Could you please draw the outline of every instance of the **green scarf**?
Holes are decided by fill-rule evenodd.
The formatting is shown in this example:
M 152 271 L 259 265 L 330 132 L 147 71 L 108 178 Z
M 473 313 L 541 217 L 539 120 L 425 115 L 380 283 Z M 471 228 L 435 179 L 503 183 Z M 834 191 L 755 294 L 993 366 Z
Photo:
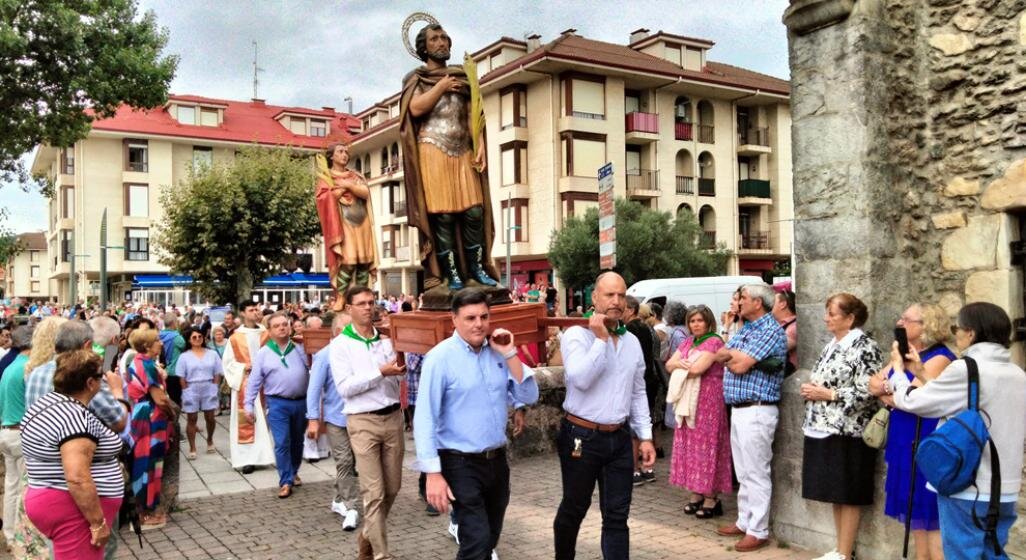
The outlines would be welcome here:
M 286 357 L 293 349 L 294 351 L 295 346 L 291 340 L 287 344 L 283 352 L 277 343 L 273 340 L 269 340 L 266 344 L 273 352 L 279 356 L 281 361 L 282 365 L 287 367 Z
M 626 325 L 622 322 L 618 322 L 618 327 L 611 329 L 607 329 L 610 335 L 621 336 L 627 332 Z M 589 318 L 594 315 L 594 311 L 589 311 L 583 314 L 583 318 Z
M 722 339 L 717 333 L 713 332 L 707 332 L 707 333 L 697 338 L 693 343 L 692 348 L 696 348 L 702 344 L 705 341 L 710 338 L 714 337 L 718 338 L 722 340 Z
M 98 343 L 93 342 L 91 348 L 93 352 L 102 358 L 105 357 L 105 350 L 106 350 L 105 346 L 97 344 Z
M 377 330 L 373 329 L 374 333 L 373 337 L 368 339 L 363 337 L 356 332 L 351 322 L 343 329 L 342 334 L 353 339 L 365 343 L 368 349 L 369 349 L 372 343 L 380 341 L 380 336 Z

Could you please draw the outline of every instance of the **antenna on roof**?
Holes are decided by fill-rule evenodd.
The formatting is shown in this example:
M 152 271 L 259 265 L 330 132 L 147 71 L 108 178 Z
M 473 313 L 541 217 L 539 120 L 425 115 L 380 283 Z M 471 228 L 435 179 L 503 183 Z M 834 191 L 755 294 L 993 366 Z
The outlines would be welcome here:
M 259 82 L 258 77 L 258 73 L 264 70 L 258 66 L 258 45 L 256 41 L 252 42 L 254 48 L 253 67 L 253 98 L 255 99 L 259 98 L 258 91 L 258 86 Z

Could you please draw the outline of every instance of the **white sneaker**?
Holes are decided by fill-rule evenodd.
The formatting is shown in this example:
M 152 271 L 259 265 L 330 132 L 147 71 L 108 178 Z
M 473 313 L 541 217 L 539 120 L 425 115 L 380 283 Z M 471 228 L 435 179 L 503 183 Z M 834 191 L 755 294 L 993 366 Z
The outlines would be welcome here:
M 835 549 L 813 560 L 847 560 L 846 556 L 840 553 Z
M 358 512 L 354 509 L 349 509 L 345 514 L 343 522 L 342 527 L 344 531 L 352 531 L 356 529 L 359 523 L 359 519 Z
M 339 502 L 333 501 L 331 504 L 331 510 L 335 513 L 339 514 L 341 516 L 345 517 L 348 511 L 349 511 L 343 502 Z
M 459 544 L 458 529 L 458 524 L 454 523 L 450 520 L 448 527 L 448 532 L 455 541 L 457 545 Z
M 491 556 L 491 560 L 499 560 L 499 558 L 495 550 L 493 550 Z

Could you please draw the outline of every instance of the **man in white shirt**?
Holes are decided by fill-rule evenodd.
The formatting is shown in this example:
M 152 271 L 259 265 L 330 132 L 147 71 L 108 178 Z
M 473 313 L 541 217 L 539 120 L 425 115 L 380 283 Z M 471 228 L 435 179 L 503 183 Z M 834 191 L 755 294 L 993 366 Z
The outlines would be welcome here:
M 358 534 L 358 560 L 389 560 L 393 558 L 388 549 L 386 519 L 400 488 L 404 450 L 404 422 L 400 404 L 400 383 L 406 367 L 399 366 L 390 341 L 382 338 L 373 325 L 374 293 L 366 286 L 353 286 L 345 292 L 346 307 L 353 320 L 330 344 L 329 359 L 331 373 L 338 392 L 344 401 L 343 410 L 359 476 L 364 509 L 364 524 Z

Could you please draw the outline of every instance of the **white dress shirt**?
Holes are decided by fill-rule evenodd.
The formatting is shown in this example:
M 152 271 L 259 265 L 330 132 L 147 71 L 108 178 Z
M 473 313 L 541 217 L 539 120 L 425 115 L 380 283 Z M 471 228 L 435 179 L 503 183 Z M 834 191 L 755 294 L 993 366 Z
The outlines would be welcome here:
M 396 356 L 390 340 L 383 338 L 369 343 L 341 334 L 333 339 L 329 346 L 329 359 L 331 374 L 334 380 L 336 388 L 344 401 L 343 411 L 346 415 L 364 413 L 379 410 L 398 403 L 400 398 L 400 382 L 404 376 L 383 376 L 380 370 L 381 366 L 394 360 Z
M 615 344 L 612 336 L 606 341 L 599 340 L 589 328 L 574 326 L 565 332 L 561 340 L 561 351 L 563 359 L 566 389 L 566 398 L 563 405 L 565 411 L 582 419 L 601 424 L 617 424 L 625 422 L 629 417 L 632 430 L 638 438 L 651 440 L 652 436 L 652 425 L 647 401 L 644 378 L 645 366 L 642 350 L 638 339 L 631 333 L 624 333 Z

